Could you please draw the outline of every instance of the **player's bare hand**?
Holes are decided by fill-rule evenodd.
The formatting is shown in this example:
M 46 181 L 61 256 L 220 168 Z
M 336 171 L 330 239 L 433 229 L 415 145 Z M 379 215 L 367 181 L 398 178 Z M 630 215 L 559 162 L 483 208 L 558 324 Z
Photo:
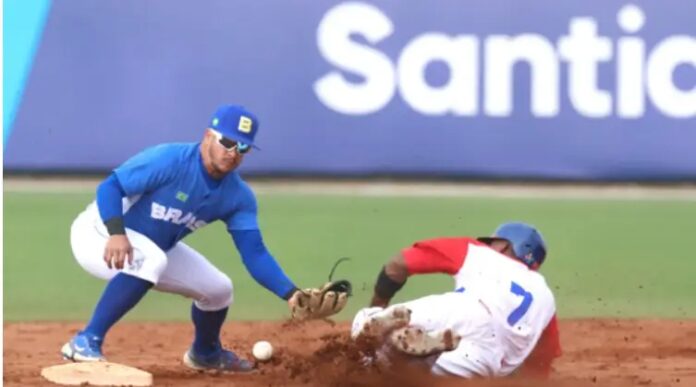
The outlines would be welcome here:
M 133 249 L 126 235 L 112 235 L 107 242 L 104 253 L 104 260 L 106 264 L 110 269 L 114 268 L 119 270 L 123 268 L 126 261 L 130 264 L 132 264 L 133 256 Z

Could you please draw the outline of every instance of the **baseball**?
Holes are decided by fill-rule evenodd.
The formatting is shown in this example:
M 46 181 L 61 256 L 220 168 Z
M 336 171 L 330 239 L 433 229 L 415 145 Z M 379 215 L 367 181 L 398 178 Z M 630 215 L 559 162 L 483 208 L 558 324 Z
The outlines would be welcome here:
M 267 341 L 259 341 L 254 344 L 252 351 L 253 356 L 259 361 L 265 361 L 269 360 L 272 356 L 273 352 L 273 348 L 271 344 Z

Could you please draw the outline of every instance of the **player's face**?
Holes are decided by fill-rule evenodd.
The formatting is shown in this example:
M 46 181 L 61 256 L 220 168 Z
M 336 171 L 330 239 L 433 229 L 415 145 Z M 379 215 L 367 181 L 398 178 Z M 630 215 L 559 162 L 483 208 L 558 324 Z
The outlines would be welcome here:
M 512 244 L 506 240 L 500 239 L 496 239 L 491 242 L 490 245 L 491 248 L 501 253 L 502 254 L 509 256 L 513 258 L 516 258 L 512 246 Z
M 515 254 L 512 244 L 509 241 L 500 239 L 501 240 L 495 240 L 491 242 L 490 247 L 504 255 L 521 261 Z M 536 263 L 529 268 L 535 271 L 539 269 L 540 265 Z
M 226 139 L 213 131 L 209 130 L 206 136 L 208 162 L 210 171 L 213 175 L 222 176 L 234 170 L 240 165 L 245 155 L 239 151 L 238 147 L 232 145 L 233 141 Z

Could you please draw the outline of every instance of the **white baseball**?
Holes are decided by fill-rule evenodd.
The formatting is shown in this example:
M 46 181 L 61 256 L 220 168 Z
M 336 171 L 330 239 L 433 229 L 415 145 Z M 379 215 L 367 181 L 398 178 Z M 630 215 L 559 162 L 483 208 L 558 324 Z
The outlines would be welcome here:
M 271 344 L 267 341 L 259 341 L 254 344 L 252 349 L 252 353 L 255 358 L 259 361 L 267 361 L 272 357 L 273 353 L 273 348 Z

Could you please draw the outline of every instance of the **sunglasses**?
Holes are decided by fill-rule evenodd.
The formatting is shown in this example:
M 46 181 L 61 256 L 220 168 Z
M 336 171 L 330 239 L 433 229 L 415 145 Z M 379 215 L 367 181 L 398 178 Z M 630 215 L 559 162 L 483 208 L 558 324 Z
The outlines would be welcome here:
M 247 144 L 230 139 L 225 137 L 219 132 L 211 129 L 211 131 L 215 136 L 218 142 L 227 152 L 231 152 L 236 151 L 241 154 L 245 154 L 251 150 L 251 145 Z

